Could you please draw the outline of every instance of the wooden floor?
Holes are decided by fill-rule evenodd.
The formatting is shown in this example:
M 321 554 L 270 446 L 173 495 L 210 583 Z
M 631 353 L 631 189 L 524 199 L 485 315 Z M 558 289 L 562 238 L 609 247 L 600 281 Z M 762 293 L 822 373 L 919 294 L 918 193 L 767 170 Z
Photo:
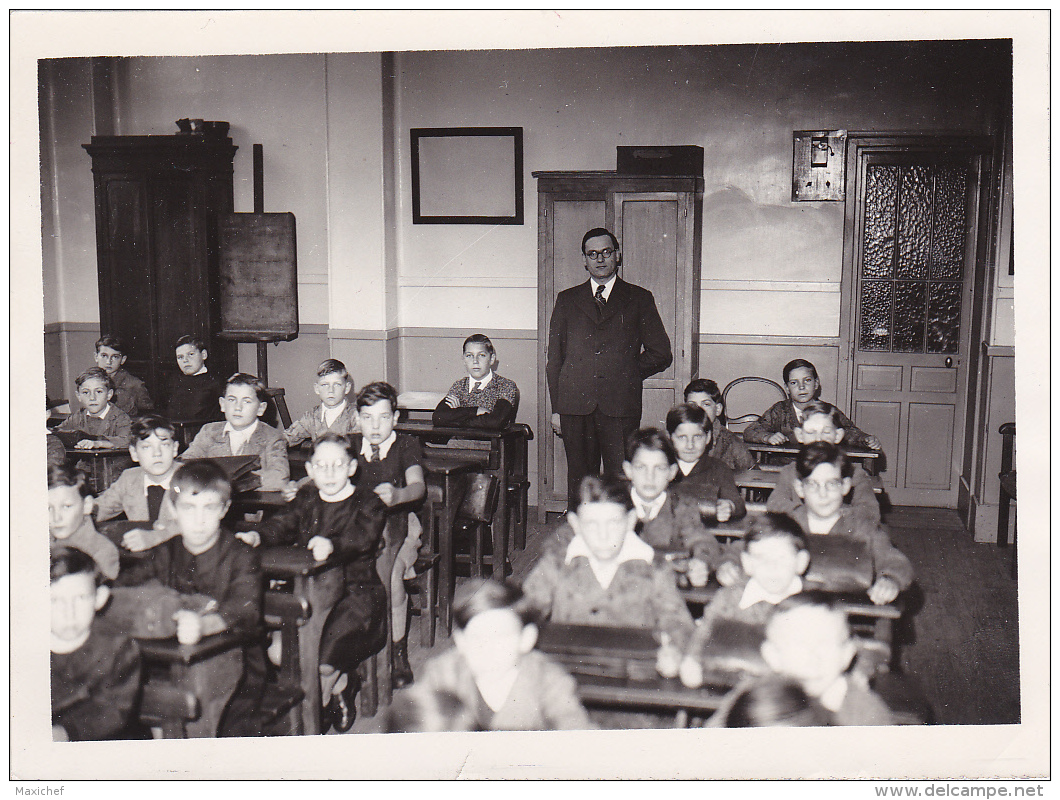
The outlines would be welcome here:
M 917 578 L 909 593 L 909 614 L 898 624 L 898 669 L 915 681 L 932 707 L 937 724 L 999 724 L 1020 722 L 1017 584 L 1009 575 L 1012 551 L 989 544 L 975 544 L 954 510 L 928 508 L 894 507 L 885 516 L 895 545 L 911 559 Z M 512 553 L 512 580 L 519 582 L 527 575 L 556 523 L 554 514 L 547 525 L 538 524 L 532 508 L 526 549 Z M 417 673 L 427 658 L 451 646 L 443 628 L 433 649 L 423 648 L 415 619 L 410 637 L 410 662 Z M 378 731 L 378 718 L 357 721 L 353 732 Z

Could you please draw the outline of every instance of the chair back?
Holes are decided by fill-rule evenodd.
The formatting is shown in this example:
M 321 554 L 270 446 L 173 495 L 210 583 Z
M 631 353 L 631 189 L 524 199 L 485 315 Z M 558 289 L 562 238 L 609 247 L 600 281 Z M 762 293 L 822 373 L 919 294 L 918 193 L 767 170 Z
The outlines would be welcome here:
M 764 411 L 777 402 L 786 398 L 787 394 L 783 387 L 775 381 L 766 378 L 754 376 L 746 376 L 735 379 L 726 385 L 722 393 L 727 429 L 740 432 L 749 424 L 759 418 Z
M 498 483 L 495 477 L 476 472 L 470 478 L 468 487 L 463 502 L 457 515 L 458 519 L 486 524 L 490 524 L 497 505 L 498 497 Z
M 292 424 L 292 419 L 285 400 L 285 389 L 281 387 L 270 387 L 265 390 L 268 398 L 268 404 L 265 416 L 267 423 L 276 427 L 289 428 Z

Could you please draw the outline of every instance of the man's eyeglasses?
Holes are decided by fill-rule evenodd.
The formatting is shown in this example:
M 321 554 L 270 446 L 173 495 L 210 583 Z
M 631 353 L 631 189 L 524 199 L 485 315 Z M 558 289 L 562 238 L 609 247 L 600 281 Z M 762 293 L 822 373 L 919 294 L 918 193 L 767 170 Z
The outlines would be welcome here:
M 612 256 L 615 251 L 613 248 L 605 248 L 599 251 L 595 250 L 589 250 L 584 253 L 586 257 L 592 260 L 603 260 Z

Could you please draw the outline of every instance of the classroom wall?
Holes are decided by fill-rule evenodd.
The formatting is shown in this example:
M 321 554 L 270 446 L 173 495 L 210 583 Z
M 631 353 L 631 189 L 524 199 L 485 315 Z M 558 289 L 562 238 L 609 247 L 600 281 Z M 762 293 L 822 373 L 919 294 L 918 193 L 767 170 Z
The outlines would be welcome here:
M 228 120 L 238 152 L 235 161 L 236 211 L 252 211 L 251 144 L 264 144 L 265 209 L 293 212 L 297 219 L 300 317 L 305 329 L 297 341 L 270 346 L 270 377 L 286 387 L 292 414 L 310 402 L 311 365 L 328 353 L 349 363 L 358 385 L 382 376 L 404 389 L 445 388 L 462 369 L 450 350 L 474 327 L 499 335 L 505 373 L 519 381 L 524 402 L 519 417 L 536 427 L 537 333 L 536 188 L 532 170 L 614 169 L 617 145 L 696 144 L 706 149 L 700 372 L 721 382 L 749 373 L 778 378 L 780 365 L 797 353 L 818 363 L 826 397 L 836 397 L 843 211 L 842 203 L 790 202 L 792 130 L 812 129 L 994 133 L 1004 81 L 998 81 L 998 49 L 984 42 L 900 42 L 486 51 L 445 51 L 114 59 L 106 82 L 93 81 L 89 59 L 59 59 L 42 74 L 45 282 L 49 392 L 58 378 L 67 386 L 81 354 L 66 350 L 77 337 L 59 336 L 65 324 L 98 323 L 90 161 L 81 147 L 94 132 L 93 107 L 113 110 L 107 124 L 120 134 L 170 134 L 182 116 Z M 524 226 L 412 225 L 408 128 L 463 125 L 524 127 Z M 1012 291 L 999 277 L 990 314 L 992 345 L 1011 343 Z M 241 346 L 240 364 L 254 368 L 253 347 Z

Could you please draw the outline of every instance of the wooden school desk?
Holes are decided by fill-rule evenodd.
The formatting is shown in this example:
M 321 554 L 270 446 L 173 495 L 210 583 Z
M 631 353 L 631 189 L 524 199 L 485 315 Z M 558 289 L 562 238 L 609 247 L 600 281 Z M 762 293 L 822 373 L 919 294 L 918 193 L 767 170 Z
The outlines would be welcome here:
M 754 456 L 760 468 L 777 467 L 794 460 L 798 453 L 800 448 L 796 445 L 789 444 L 775 445 L 760 443 L 744 443 Z M 884 459 L 884 452 L 865 449 L 843 449 L 850 460 L 861 464 L 867 473 L 872 476 L 878 475 Z
M 702 688 L 692 689 L 685 687 L 677 678 L 667 679 L 659 675 L 655 669 L 658 644 L 652 630 L 645 628 L 549 623 L 542 627 L 537 647 L 564 665 L 577 682 L 579 697 L 584 704 L 621 709 L 641 708 L 674 712 L 683 718 L 683 712 L 695 712 L 700 715 L 708 715 L 719 707 L 724 696 L 741 679 L 738 673 L 709 673 Z
M 145 668 L 153 664 L 163 667 L 166 673 L 164 677 L 148 677 L 144 690 L 144 699 L 141 705 L 141 718 L 148 723 L 162 728 L 164 738 L 186 738 L 185 723 L 198 717 L 201 700 L 196 696 L 190 674 L 191 666 L 245 645 L 250 639 L 249 634 L 224 631 L 204 638 L 192 645 L 179 644 L 175 636 L 167 639 L 136 639 Z
M 126 469 L 134 465 L 130 457 L 128 448 L 91 448 L 83 449 L 72 447 L 66 447 L 67 459 L 74 463 L 81 461 L 85 462 L 88 467 L 86 476 L 87 482 L 93 495 L 97 496 L 108 488 L 120 475 Z
M 764 502 L 775 487 L 777 479 L 777 470 L 763 469 L 757 467 L 740 471 L 734 474 L 735 483 L 744 495 L 746 500 Z M 877 475 L 870 475 L 869 479 L 874 492 L 878 495 L 884 494 L 884 487 L 881 478 Z

